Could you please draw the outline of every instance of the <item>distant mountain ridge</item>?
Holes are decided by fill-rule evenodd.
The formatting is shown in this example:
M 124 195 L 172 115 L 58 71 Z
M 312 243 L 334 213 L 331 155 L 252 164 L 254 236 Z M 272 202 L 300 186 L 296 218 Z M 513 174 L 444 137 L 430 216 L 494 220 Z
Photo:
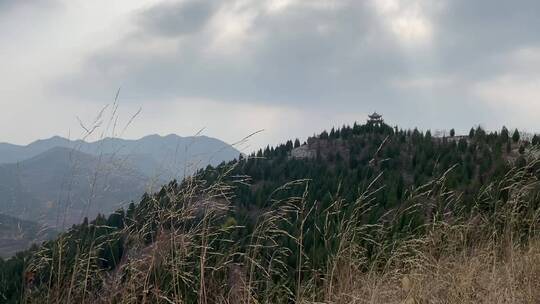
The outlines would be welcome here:
M 99 158 L 92 155 L 68 148 L 55 147 L 27 160 L 16 163 L 0 165 L 0 183 L 7 186 L 0 188 L 0 212 L 26 220 L 38 221 L 49 226 L 60 226 L 69 225 L 80 222 L 84 216 L 94 216 L 99 213 L 109 213 L 131 200 L 136 199 L 145 191 L 150 178 L 139 171 L 112 157 L 105 157 Z
M 188 174 L 209 164 L 216 165 L 225 160 L 230 160 L 239 156 L 240 152 L 229 144 L 217 139 L 205 136 L 195 136 L 183 137 L 173 134 L 162 136 L 154 134 L 134 140 L 108 137 L 94 142 L 88 142 L 81 140 L 72 140 L 57 136 L 35 141 L 27 145 L 18 145 L 7 143 L 0 143 L 0 164 L 15 163 L 34 157 L 56 147 L 68 148 L 96 156 L 111 154 L 119 156 L 130 156 L 137 161 L 140 170 L 149 175 L 157 174 L 162 170 L 168 170 L 172 172 L 183 171 Z M 166 176 L 165 179 L 169 179 L 174 176 Z
M 135 140 L 115 138 L 106 138 L 93 142 L 86 142 L 82 140 L 71 140 L 57 136 L 33 142 L 25 146 L 6 143 L 0 143 L 0 213 L 26 221 L 62 230 L 74 224 L 80 223 L 84 217 L 94 218 L 99 213 L 108 214 L 132 201 L 139 199 L 144 192 L 153 191 L 169 180 L 174 179 L 182 179 L 199 169 L 235 159 L 240 155 L 239 151 L 230 145 L 220 140 L 204 136 L 183 137 L 172 134 L 167 136 L 151 135 Z M 3 241 L 9 244 L 8 235 Z

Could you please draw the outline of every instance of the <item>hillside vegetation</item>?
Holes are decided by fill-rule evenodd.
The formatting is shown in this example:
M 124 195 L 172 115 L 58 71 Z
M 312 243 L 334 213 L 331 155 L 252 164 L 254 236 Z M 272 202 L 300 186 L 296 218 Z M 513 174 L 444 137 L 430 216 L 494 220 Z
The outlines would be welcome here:
M 34 243 L 39 243 L 52 238 L 57 235 L 57 232 L 49 228 L 45 228 L 34 222 L 26 221 L 3 214 L 0 214 L 0 257 L 5 258 L 9 257 L 24 248 L 29 248 Z
M 129 202 L 138 200 L 145 191 L 155 191 L 161 185 L 176 177 L 191 175 L 198 169 L 237 158 L 240 152 L 222 141 L 205 136 L 183 137 L 172 134 L 166 136 L 152 135 L 136 140 L 128 140 L 117 138 L 106 138 L 93 142 L 78 140 L 74 141 L 59 137 L 36 141 L 24 147 L 0 142 L 0 213 L 26 221 L 34 222 L 44 228 L 50 228 L 63 231 L 75 224 L 81 223 L 84 217 L 94 218 L 100 213 L 108 215 L 121 207 L 126 207 Z M 10 238 L 6 233 L 0 245 L 0 256 L 8 256 L 15 250 L 20 251 L 28 248 L 28 244 L 17 237 Z
M 302 144 L 298 140 L 262 150 L 234 161 L 201 170 L 192 177 L 170 183 L 156 193 L 143 195 L 140 202 L 107 217 L 101 216 L 76 226 L 56 239 L 0 263 L 0 296 L 8 303 L 404 303 L 532 303 L 540 297 L 539 183 L 540 165 L 536 151 L 537 139 L 530 143 L 519 138 L 519 133 L 510 134 L 504 127 L 501 132 L 487 133 L 480 128 L 472 129 L 469 136 L 437 138 L 417 130 L 402 131 L 385 125 L 355 124 L 312 137 Z

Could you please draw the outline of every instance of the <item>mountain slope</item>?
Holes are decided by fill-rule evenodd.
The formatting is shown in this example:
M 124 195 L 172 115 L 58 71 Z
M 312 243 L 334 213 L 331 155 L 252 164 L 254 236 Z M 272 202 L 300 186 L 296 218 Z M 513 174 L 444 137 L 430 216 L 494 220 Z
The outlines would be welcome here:
M 110 213 L 130 201 L 138 198 L 145 190 L 149 180 L 146 176 L 138 171 L 111 157 L 98 157 L 70 149 L 57 147 L 24 161 L 14 164 L 5 164 L 0 166 L 0 182 L 3 186 L 0 190 L 0 210 L 6 214 L 28 220 L 37 221 L 50 226 L 60 228 L 80 222 L 85 216 L 94 217 L 99 213 Z
M 166 136 L 152 135 L 136 140 L 128 140 L 116 138 L 107 138 L 95 142 L 73 141 L 56 136 L 49 139 L 36 141 L 26 146 L 0 144 L 0 212 L 31 220 L 44 220 L 49 224 L 62 222 L 63 210 L 69 207 L 94 217 L 98 212 L 109 213 L 122 203 L 137 198 L 150 186 L 159 185 L 175 178 L 182 178 L 208 165 L 214 165 L 237 158 L 240 152 L 220 140 L 203 136 L 183 137 L 171 134 Z M 83 211 L 82 205 L 94 205 L 91 212 Z M 76 217 L 68 216 L 67 224 L 77 223 Z
M 34 222 L 26 221 L 13 217 L 4 214 L 0 214 L 0 257 L 5 258 L 10 256 L 29 247 L 32 244 L 39 244 L 44 241 L 52 238 L 58 233 L 50 228 L 43 227 Z
M 138 200 L 145 191 L 149 191 L 172 179 L 188 176 L 200 168 L 237 158 L 240 152 L 220 140 L 203 136 L 190 137 L 149 135 L 138 140 L 129 140 L 114 138 L 107 138 L 95 142 L 73 141 L 56 136 L 49 139 L 36 141 L 26 146 L 0 144 L 0 213 L 63 230 L 71 225 L 80 223 L 84 217 L 94 218 L 98 213 L 108 214 L 134 200 Z
M 103 303 L 142 298 L 155 302 L 162 301 L 192 303 L 204 301 L 211 303 L 252 300 L 263 303 L 323 302 L 348 303 L 349 288 L 358 287 L 354 278 L 407 272 L 413 262 L 434 261 L 451 254 L 471 252 L 482 242 L 496 254 L 508 252 L 501 245 L 510 244 L 510 248 L 525 247 L 540 236 L 537 213 L 540 208 L 540 161 L 532 155 L 529 142 L 509 139 L 507 132 L 488 134 L 479 127 L 466 137 L 435 138 L 428 132 L 398 130 L 385 126 L 355 125 L 311 137 L 304 143 L 289 141 L 277 147 L 270 147 L 238 160 L 199 171 L 194 177 L 172 182 L 156 193 L 144 195 L 140 202 L 107 217 L 102 216 L 75 226 L 59 239 L 45 244 L 42 248 L 26 252 L 5 263 L 12 269 L 29 265 L 39 280 L 28 287 L 0 287 L 18 297 L 17 289 L 34 300 L 45 294 L 52 294 L 58 302 L 74 300 L 91 303 Z M 77 275 L 82 266 L 90 270 L 82 277 Z M 86 288 L 85 282 L 92 282 L 92 291 Z

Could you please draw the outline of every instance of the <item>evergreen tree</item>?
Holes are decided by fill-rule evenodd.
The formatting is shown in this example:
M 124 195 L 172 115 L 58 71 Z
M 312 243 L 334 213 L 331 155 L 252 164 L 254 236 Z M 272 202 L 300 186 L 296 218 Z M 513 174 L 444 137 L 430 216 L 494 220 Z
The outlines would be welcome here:
M 475 132 L 474 128 L 471 128 L 469 133 L 469 137 L 470 139 L 474 138 L 475 134 Z
M 425 139 L 427 140 L 431 140 L 432 138 L 431 131 L 429 130 L 427 130 L 425 134 Z
M 502 142 L 507 142 L 509 138 L 509 133 L 508 129 L 504 126 L 503 126 L 500 133 L 500 137 Z
M 520 134 L 518 130 L 516 128 L 512 136 L 512 141 L 515 143 L 519 142 L 520 138 Z
M 474 137 L 478 140 L 481 141 L 485 140 L 486 136 L 486 133 L 484 129 L 480 126 L 478 126 L 475 132 L 475 133 Z
M 328 139 L 329 137 L 329 136 L 327 132 L 328 131 L 324 131 L 320 134 L 320 138 L 323 139 Z

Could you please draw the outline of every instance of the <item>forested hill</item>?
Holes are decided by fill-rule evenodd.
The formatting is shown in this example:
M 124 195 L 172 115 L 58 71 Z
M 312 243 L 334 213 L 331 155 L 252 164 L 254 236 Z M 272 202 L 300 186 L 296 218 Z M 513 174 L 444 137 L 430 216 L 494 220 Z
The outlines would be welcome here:
M 378 127 L 354 124 L 309 138 L 306 142 L 302 143 L 298 140 L 288 142 L 282 145 L 263 149 L 236 163 L 229 174 L 233 176 L 246 176 L 250 186 L 242 185 L 235 188 L 235 203 L 238 207 L 236 212 L 243 214 L 268 206 L 271 195 L 277 188 L 292 180 L 309 179 L 309 200 L 317 200 L 324 205 L 338 197 L 351 201 L 358 197 L 371 183 L 371 188 L 385 187 L 378 192 L 375 204 L 380 211 L 397 206 L 404 200 L 406 191 L 421 186 L 449 170 L 445 176 L 448 187 L 461 192 L 465 195 L 473 195 L 477 189 L 491 180 L 505 174 L 509 166 L 515 163 L 522 163 L 525 151 L 531 144 L 527 141 L 522 141 L 517 130 L 511 133 L 504 127 L 500 132 L 487 133 L 481 128 L 472 129 L 467 136 L 455 136 L 453 130 L 450 137 L 433 137 L 429 131 L 423 132 L 416 130 L 399 130 L 386 125 Z M 209 167 L 200 173 L 203 180 L 212 181 L 222 173 Z M 230 163 L 221 165 L 223 169 L 232 167 Z M 538 145 L 538 139 L 534 136 L 533 143 Z
M 21 253 L 0 265 L 0 295 L 16 303 L 23 292 L 27 297 L 52 296 L 59 300 L 90 299 L 111 291 L 108 285 L 124 288 L 129 281 L 131 293 L 146 288 L 152 289 L 154 300 L 170 295 L 187 302 L 196 302 L 204 285 L 209 284 L 204 294 L 211 294 L 211 287 L 218 293 L 224 283 L 234 290 L 238 282 L 249 278 L 264 297 L 289 297 L 297 291 L 303 278 L 316 272 L 315 286 L 324 280 L 329 261 L 343 250 L 343 243 L 336 240 L 349 231 L 362 228 L 362 237 L 352 236 L 349 243 L 358 245 L 367 260 L 379 255 L 383 243 L 422 233 L 424 224 L 432 220 L 441 208 L 445 209 L 445 217 L 455 218 L 467 213 L 478 212 L 478 197 L 492 181 L 502 180 L 511 169 L 527 166 L 529 151 L 539 143 L 536 135 L 531 142 L 520 139 L 519 132 L 509 132 L 505 127 L 499 132 L 488 133 L 478 126 L 465 136 L 434 137 L 429 131 L 402 130 L 388 126 L 368 123 L 333 129 L 310 138 L 303 143 L 296 139 L 275 147 L 268 147 L 237 160 L 200 170 L 196 176 L 180 182 L 173 181 L 158 193 L 145 195 L 139 204 L 134 204 L 106 218 L 102 216 L 75 226 L 57 240 L 46 243 L 42 248 Z M 435 204 L 427 204 L 431 196 L 437 196 Z M 79 279 L 80 269 L 86 269 L 84 277 Z M 260 267 L 269 271 L 253 272 Z M 123 296 L 110 294 L 111 299 Z M 207 268 L 211 275 L 204 277 Z

